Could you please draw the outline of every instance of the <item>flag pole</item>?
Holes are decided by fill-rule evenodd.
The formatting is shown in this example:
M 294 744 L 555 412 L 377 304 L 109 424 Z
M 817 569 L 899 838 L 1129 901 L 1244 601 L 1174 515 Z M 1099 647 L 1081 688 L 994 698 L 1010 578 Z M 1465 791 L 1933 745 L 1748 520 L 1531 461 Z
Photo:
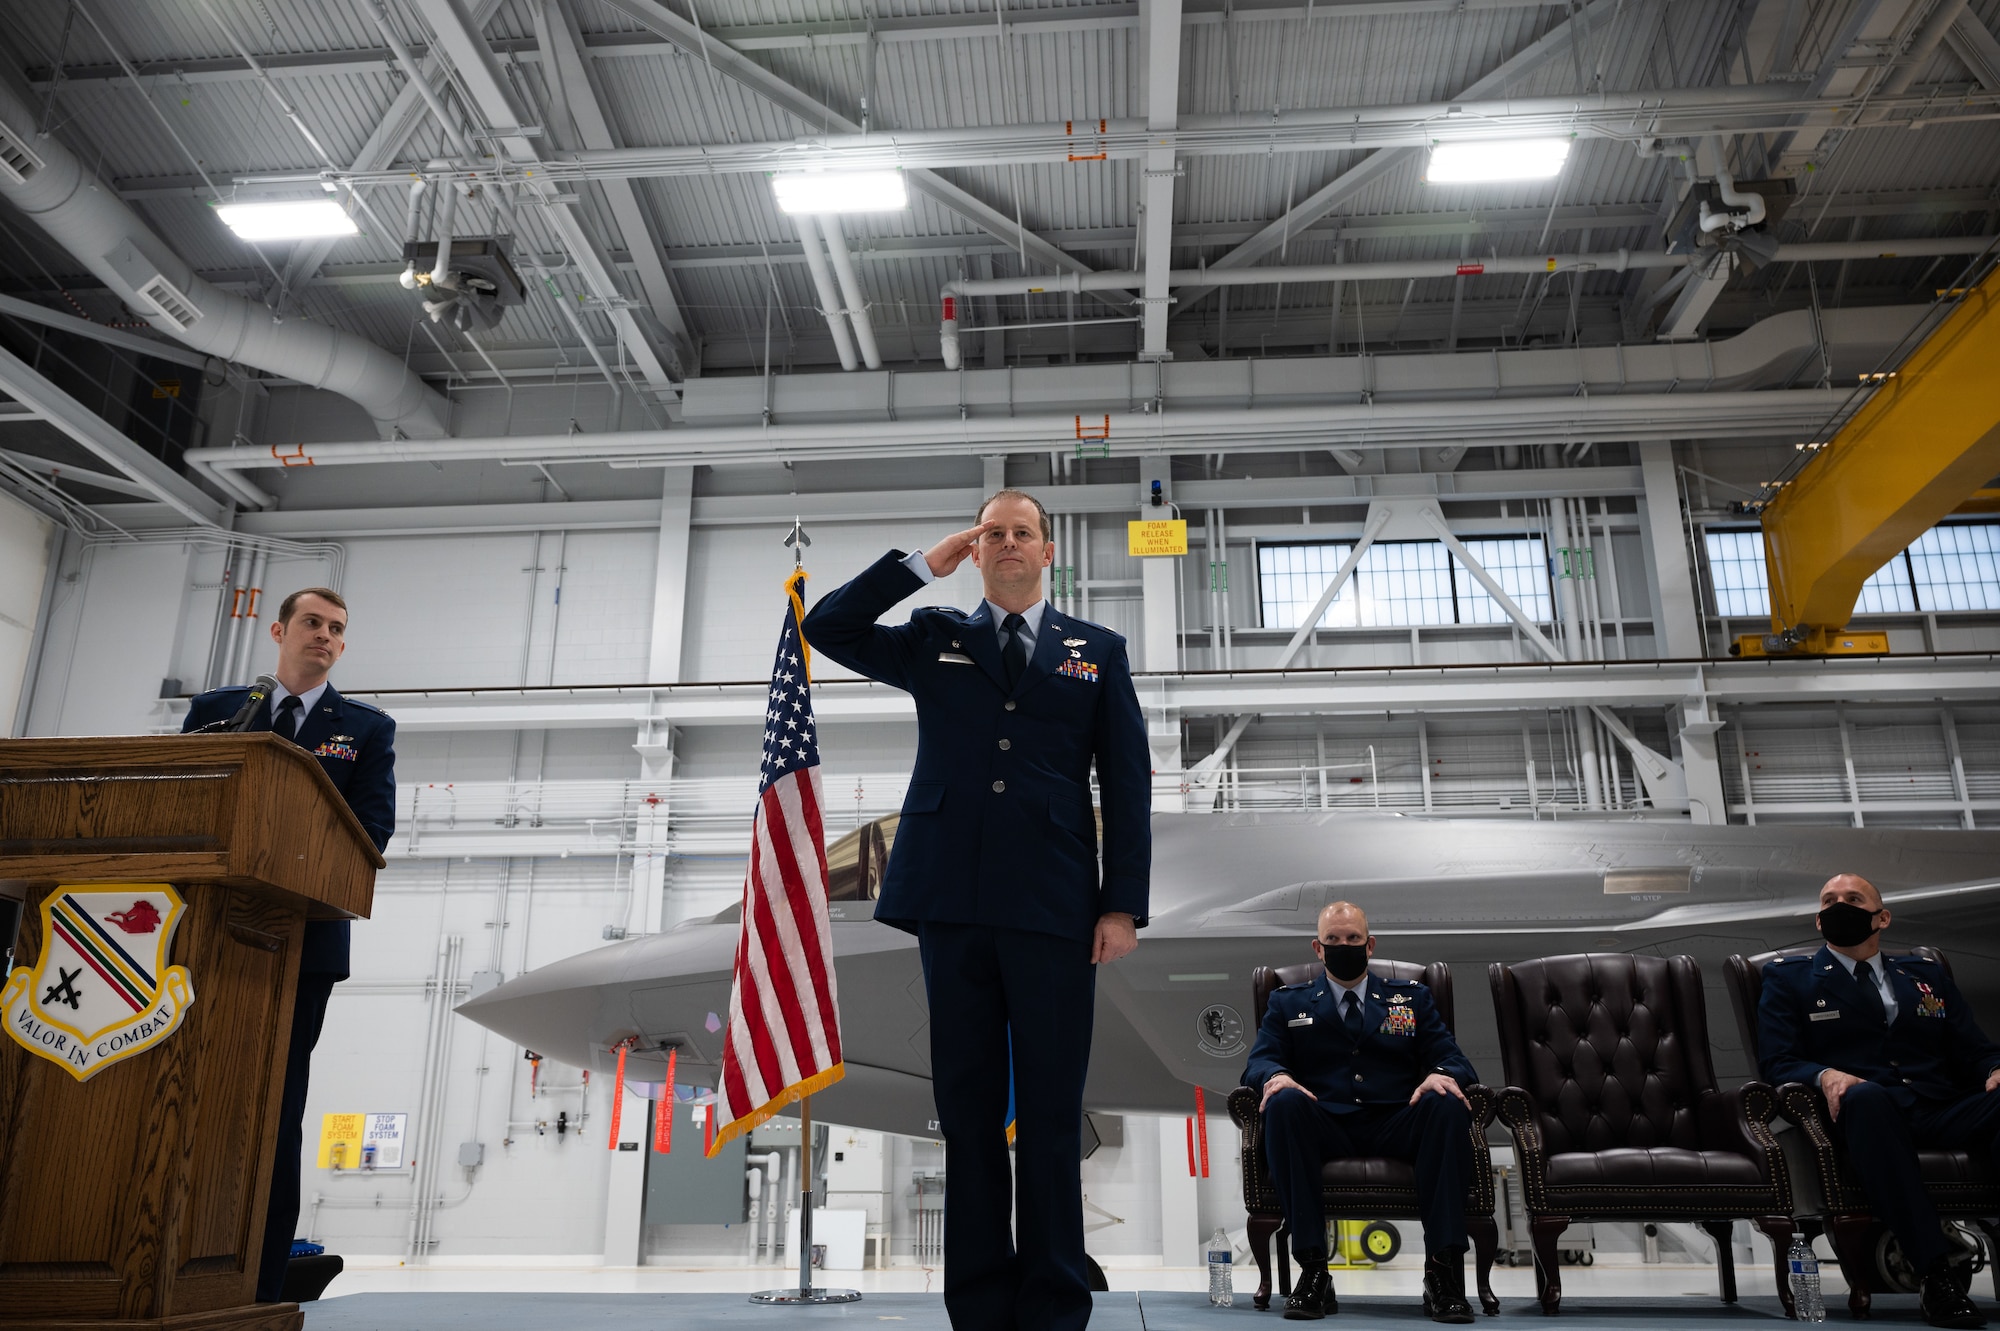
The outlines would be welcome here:
M 810 1094 L 801 1098 L 801 1179 L 799 1261 L 800 1275 L 799 1289 L 805 1300 L 810 1301 L 813 1293 L 811 1285 L 811 1260 L 813 1248 L 812 1227 L 814 1197 L 812 1151 L 812 1124 L 810 1108 Z
M 754 1304 L 833 1304 L 857 1301 L 862 1297 L 858 1290 L 813 1288 L 812 1281 L 813 1229 L 813 1132 L 809 1093 L 800 1096 L 800 1136 L 801 1190 L 799 1202 L 798 1286 L 790 1289 L 775 1289 L 751 1295 L 749 1301 Z M 783 543 L 795 553 L 794 580 L 803 574 L 803 549 L 812 543 L 799 517 L 795 516 L 790 532 Z

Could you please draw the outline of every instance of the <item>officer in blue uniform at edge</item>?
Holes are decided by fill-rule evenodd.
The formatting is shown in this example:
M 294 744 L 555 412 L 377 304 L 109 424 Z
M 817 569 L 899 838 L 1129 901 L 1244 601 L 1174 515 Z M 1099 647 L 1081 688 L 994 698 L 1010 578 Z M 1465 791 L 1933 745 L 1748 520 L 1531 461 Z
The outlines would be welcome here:
M 1825 943 L 1813 956 L 1776 959 L 1764 968 L 1758 1019 L 1761 1075 L 1774 1085 L 1802 1081 L 1823 1093 L 1836 1140 L 1845 1141 L 1850 1166 L 1875 1213 L 1894 1234 L 1920 1279 L 1920 1308 L 1931 1326 L 1977 1329 L 1986 1323 L 1949 1255 L 1937 1213 L 1919 1176 L 1919 1149 L 2000 1148 L 2000 1049 L 1981 1031 L 1964 999 L 1942 967 L 1915 955 L 1884 956 L 1880 940 L 1892 920 L 1879 891 L 1862 877 L 1843 874 L 1821 888 L 1817 923 Z
M 1283 1312 L 1288 1320 L 1316 1320 L 1339 1310 L 1329 1271 L 1320 1176 L 1327 1160 L 1358 1155 L 1408 1160 L 1415 1168 L 1427 1254 L 1423 1282 L 1424 1312 L 1437 1322 L 1459 1324 L 1475 1321 L 1464 1291 L 1465 1199 L 1474 1164 L 1470 1135 L 1471 1110 L 1460 1085 L 1476 1082 L 1477 1074 L 1442 1021 L 1427 987 L 1416 981 L 1382 980 L 1367 971 L 1376 942 L 1361 907 L 1341 900 L 1321 910 L 1312 949 L 1326 967 L 1323 976 L 1273 991 L 1241 1082 L 1261 1092 L 1266 1156 L 1302 1275 Z
M 1082 1098 L 1093 1021 L 1094 967 L 1132 952 L 1148 909 L 1151 757 L 1122 637 L 1103 627 L 1053 610 L 1041 596 L 1042 572 L 1052 561 L 1051 523 L 1039 500 L 1004 489 L 981 505 L 978 524 L 913 555 L 894 551 L 816 604 L 802 626 L 812 648 L 855 671 L 913 694 L 918 716 L 918 752 L 874 918 L 918 935 L 929 1003 L 933 1088 L 947 1159 L 944 1296 L 954 1331 L 1082 1331 L 1093 1311 L 1083 1239 L 1080 1169 Z M 985 599 L 974 612 L 924 606 L 899 626 L 878 625 L 877 618 L 969 557 L 982 575 Z M 1011 1058 L 1017 1118 L 1013 1177 L 1005 1133 Z M 1096 763 L 1103 823 L 1101 869 L 1088 780 Z
M 394 720 L 373 705 L 342 697 L 327 678 L 345 649 L 348 613 L 345 601 L 332 589 L 313 587 L 286 596 L 269 631 L 279 655 L 274 674 L 279 684 L 249 722 L 248 731 L 276 731 L 313 753 L 379 851 L 388 844 L 395 823 Z M 349 976 L 350 923 L 343 920 L 307 922 L 293 1020 L 273 1175 L 256 1292 L 258 1302 L 279 1302 L 299 1211 L 301 1155 L 309 1068 L 333 986 Z M 194 697 L 183 732 L 232 718 L 247 699 L 249 688 L 231 686 Z

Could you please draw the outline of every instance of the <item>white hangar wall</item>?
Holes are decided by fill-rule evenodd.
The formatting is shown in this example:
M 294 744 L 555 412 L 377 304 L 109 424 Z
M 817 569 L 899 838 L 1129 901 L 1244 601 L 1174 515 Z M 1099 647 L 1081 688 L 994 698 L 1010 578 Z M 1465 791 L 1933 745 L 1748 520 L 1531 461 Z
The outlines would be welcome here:
M 662 681 L 760 681 L 768 671 L 792 552 L 780 543 L 794 507 L 845 514 L 809 520 L 809 595 L 819 596 L 890 549 L 923 544 L 971 520 L 961 509 L 997 479 L 979 458 L 850 467 L 734 468 L 695 477 L 692 525 L 659 521 L 659 472 L 574 482 L 570 506 L 518 469 L 492 469 L 496 530 L 395 530 L 394 505 L 446 502 L 455 491 L 427 467 L 313 477 L 314 502 L 340 502 L 324 529 L 290 506 L 262 577 L 260 635 L 285 591 L 336 579 L 354 606 L 353 642 L 335 681 L 401 712 L 399 831 L 370 921 L 357 926 L 354 979 L 336 989 L 310 1095 L 309 1124 L 326 1112 L 417 1110 L 430 1059 L 447 1087 L 435 1122 L 413 1124 L 421 1151 L 484 1145 L 481 1166 L 446 1164 L 429 1226 L 438 1256 L 599 1260 L 607 1247 L 606 1085 L 545 1063 L 536 1099 L 519 1049 L 454 1018 L 444 1045 L 424 1039 L 439 1003 L 607 940 L 715 912 L 739 894 L 759 731 L 751 723 L 676 726 L 669 758 L 642 755 L 635 726 L 571 719 L 564 690 Z M 37 526 L 0 510 L 0 716 L 9 660 L 25 679 L 26 734 L 132 733 L 177 727 L 181 705 L 160 695 L 216 681 L 229 636 L 228 552 L 213 542 L 62 539 L 52 568 L 33 559 Z M 1857 708 L 1763 706 L 1724 711 L 1721 784 L 1733 818 L 1969 826 L 2000 820 L 2000 708 L 1894 706 Z M 1575 798 L 1574 758 L 1548 721 L 1557 711 L 1474 712 L 1438 710 L 1271 716 L 1250 727 L 1227 770 L 1223 807 L 1386 807 L 1507 814 Z M 1180 1119 L 1135 1119 L 1084 1167 L 1087 1194 L 1121 1221 L 1092 1231 L 1091 1249 L 1110 1265 L 1188 1261 L 1214 1224 L 1235 1225 L 1234 1129 L 1219 1115 L 1211 1121 L 1211 1179 L 1187 1179 Z M 1178 611 L 1177 665 L 1192 672 L 1273 665 L 1290 632 L 1258 625 L 1256 543 L 1353 539 L 1358 507 L 1226 510 L 1227 597 L 1211 596 L 1206 510 L 1189 511 L 1193 543 L 1167 595 Z M 908 721 L 825 722 L 822 737 L 830 838 L 897 806 L 915 746 Z M 352 1256 L 401 1257 L 408 1249 L 413 1204 L 408 1176 L 342 1177 L 308 1167 L 302 1228 Z M 1505 625 L 1323 631 L 1305 663 L 1372 667 L 1519 662 L 1524 648 Z M 1071 516 L 1058 562 L 1080 570 L 1087 589 L 1067 609 L 1143 641 L 1147 570 L 1123 552 L 1124 507 Z M 1605 630 L 1611 659 L 1654 655 L 1660 619 L 1657 567 L 1642 501 L 1605 509 L 1595 539 L 1600 564 L 1616 568 L 1617 615 Z M 527 688 L 541 710 L 531 726 L 432 723 L 425 691 Z M 1904 617 L 1891 625 L 1899 650 L 2000 648 L 1993 617 Z M 913 1261 L 914 1226 L 902 1191 L 925 1146 L 906 1142 L 879 1153 L 892 1253 Z M 648 1260 L 750 1261 L 741 1227 L 665 1235 Z M 686 815 L 665 852 L 634 842 L 633 804 L 663 789 Z M 978 580 L 969 566 L 884 616 L 898 621 L 912 604 L 975 602 Z M 1524 515 L 1459 506 L 1453 521 L 1465 536 L 1519 534 Z M 1644 743 L 1676 753 L 1671 708 L 1624 713 Z M 1179 762 L 1191 766 L 1225 729 L 1207 714 L 1181 723 Z M 1039 489 L 1051 467 L 1041 455 L 1010 460 L 1006 478 Z M 28 650 L 6 655 L 10 618 L 35 626 Z M 1724 456 L 1692 461 L 1724 479 L 1755 469 Z M 678 625 L 679 650 L 663 670 L 654 661 L 667 622 Z M 550 815 L 539 842 L 512 840 L 529 811 Z M 261 638 L 234 680 L 268 667 L 271 648 Z M 1131 467 L 1076 478 L 1138 489 Z M 1715 643 L 1734 626 L 1711 617 L 1703 626 Z M 847 673 L 821 659 L 820 679 Z

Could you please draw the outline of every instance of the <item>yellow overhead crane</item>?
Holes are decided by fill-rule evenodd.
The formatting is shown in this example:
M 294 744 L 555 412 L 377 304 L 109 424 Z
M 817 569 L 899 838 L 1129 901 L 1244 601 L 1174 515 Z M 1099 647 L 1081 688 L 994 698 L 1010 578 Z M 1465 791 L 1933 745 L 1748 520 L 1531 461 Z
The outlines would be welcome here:
M 2000 472 L 2000 265 L 1958 299 L 1958 304 L 1898 369 L 1881 376 L 1869 400 L 1777 492 L 1761 512 L 1770 589 L 1772 633 L 1740 636 L 1730 650 L 1740 656 L 1883 654 L 1889 650 L 1887 633 L 1846 631 L 1863 585 L 1878 569 L 1940 520 L 1956 511 L 1986 511 L 2000 493 L 1986 488 Z

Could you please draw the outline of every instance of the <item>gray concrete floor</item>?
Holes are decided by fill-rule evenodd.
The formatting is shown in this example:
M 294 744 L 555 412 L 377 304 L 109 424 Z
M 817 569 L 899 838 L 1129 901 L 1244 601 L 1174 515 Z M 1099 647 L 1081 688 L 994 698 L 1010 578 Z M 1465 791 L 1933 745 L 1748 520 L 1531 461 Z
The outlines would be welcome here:
M 703 1293 L 603 1294 L 568 1292 L 372 1293 L 326 1300 L 305 1306 L 306 1331 L 682 1331 L 839 1327 L 851 1331 L 866 1327 L 897 1331 L 950 1331 L 941 1296 L 910 1293 L 878 1293 L 849 1304 L 805 1308 L 752 1305 L 740 1294 Z M 1666 1331 L 1696 1321 L 1707 1331 L 1768 1331 L 1783 1318 L 1775 1297 L 1750 1297 L 1730 1308 L 1709 1297 L 1568 1298 L 1558 1322 L 1540 1322 L 1553 1331 Z M 1204 1294 L 1181 1291 L 1142 1291 L 1098 1294 L 1090 1331 L 1216 1331 L 1223 1327 L 1281 1326 L 1279 1311 L 1256 1312 L 1244 1294 L 1231 1309 L 1210 1308 Z M 1342 1298 L 1339 1316 L 1327 1321 L 1327 1331 L 1360 1331 L 1364 1328 L 1429 1326 L 1414 1298 Z M 1920 1326 L 1913 1298 L 1877 1299 L 1877 1321 Z M 1542 1316 L 1531 1300 L 1507 1299 L 1498 1321 L 1514 1324 Z M 1847 1321 L 1842 1308 L 1831 1312 L 1830 1321 Z

